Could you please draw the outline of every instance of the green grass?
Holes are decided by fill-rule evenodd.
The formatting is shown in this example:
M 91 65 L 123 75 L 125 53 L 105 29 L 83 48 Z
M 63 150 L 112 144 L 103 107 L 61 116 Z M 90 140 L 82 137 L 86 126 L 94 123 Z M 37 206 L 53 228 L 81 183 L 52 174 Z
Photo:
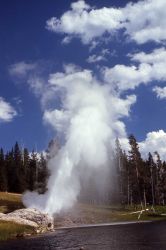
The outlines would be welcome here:
M 106 211 L 104 210 L 108 209 L 109 211 L 109 216 L 108 216 L 111 221 L 131 221 L 138 220 L 138 217 L 139 213 L 133 213 L 141 210 L 141 206 L 136 206 L 130 207 L 132 206 L 118 207 L 113 207 L 109 206 L 111 207 L 101 207 L 102 211 L 103 209 L 104 214 L 106 214 Z M 143 212 L 140 217 L 140 220 L 156 220 L 165 219 L 166 217 L 160 215 L 166 213 L 166 206 L 156 206 L 155 209 L 155 213 L 150 206 L 146 208 L 150 210 Z
M 18 224 L 13 222 L 9 222 L 1 221 L 0 219 L 0 241 L 10 239 L 17 236 L 22 236 L 26 234 L 32 234 L 34 230 L 33 229 L 32 227 Z M 24 207 L 22 202 L 21 199 L 21 195 L 19 194 L 15 194 L 3 192 L 0 192 L 0 212 L 3 213 L 8 213 L 13 211 Z
M 21 196 L 20 194 L 16 194 L 4 192 L 0 192 L 0 212 L 4 213 L 8 213 L 13 211 L 17 209 L 23 208 L 24 207 L 22 202 L 21 200 Z
M 28 226 L 21 225 L 11 222 L 0 221 L 0 241 L 2 241 L 13 238 L 18 237 L 22 237 L 26 234 L 27 236 L 27 234 L 31 234 L 33 230 L 32 227 Z

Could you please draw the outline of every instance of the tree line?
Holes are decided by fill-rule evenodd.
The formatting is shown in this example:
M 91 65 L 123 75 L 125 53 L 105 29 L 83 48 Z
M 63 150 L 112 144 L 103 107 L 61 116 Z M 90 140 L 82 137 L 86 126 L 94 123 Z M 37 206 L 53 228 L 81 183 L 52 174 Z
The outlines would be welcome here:
M 114 159 L 117 171 L 118 187 L 118 194 L 119 200 L 121 204 L 126 204 L 131 205 L 136 204 L 140 204 L 145 207 L 148 204 L 153 206 L 158 205 L 166 205 L 166 162 L 161 160 L 159 153 L 157 151 L 153 153 L 149 152 L 147 159 L 142 159 L 139 149 L 138 144 L 134 135 L 130 135 L 129 138 L 130 150 L 127 155 L 126 152 L 122 151 L 119 140 L 117 138 L 116 142 L 115 157 Z
M 158 152 L 149 153 L 147 159 L 143 159 L 140 153 L 138 144 L 134 135 L 130 135 L 129 138 L 130 150 L 126 152 L 122 150 L 119 140 L 117 139 L 115 143 L 115 148 L 112 156 L 110 176 L 107 176 L 108 182 L 107 189 L 102 192 L 97 187 L 98 183 L 94 180 L 93 175 L 90 181 L 83 190 L 82 194 L 80 196 L 80 200 L 83 201 L 97 203 L 117 203 L 130 205 L 139 204 L 146 207 L 147 203 L 153 206 L 158 205 L 166 205 L 166 162 L 162 161 Z M 47 189 L 47 182 L 49 175 L 49 171 L 47 167 L 47 162 L 51 156 L 52 152 L 57 153 L 60 147 L 56 140 L 52 140 L 49 144 L 46 156 L 33 151 L 29 153 L 27 148 L 21 148 L 17 142 L 11 150 L 5 153 L 1 147 L 0 152 L 0 191 L 5 191 L 9 192 L 22 193 L 26 190 L 32 191 L 36 190 L 40 193 L 44 193 Z M 85 198 L 84 195 L 84 190 L 85 192 Z
M 11 150 L 6 153 L 5 154 L 3 148 L 0 149 L 0 191 L 4 191 L 18 193 L 23 193 L 26 189 L 31 191 L 38 190 L 40 194 L 46 192 L 46 185 L 49 174 L 46 164 L 47 159 L 44 157 L 43 153 L 39 154 L 33 150 L 30 154 L 27 148 L 21 148 L 17 142 L 16 142 L 14 146 Z
M 156 151 L 148 154 L 147 159 L 143 159 L 139 150 L 139 146 L 134 135 L 130 135 L 128 139 L 129 140 L 130 150 L 127 152 L 123 151 L 120 144 L 120 141 L 116 138 L 114 150 L 111 150 L 111 159 L 109 169 L 107 174 L 107 178 L 103 178 L 102 173 L 104 170 L 101 165 L 101 169 L 99 170 L 97 178 L 95 180 L 95 175 L 92 176 L 88 183 L 85 183 L 81 192 L 80 197 L 80 201 L 86 202 L 94 204 L 117 204 L 133 206 L 134 205 L 141 205 L 142 208 L 148 205 L 154 206 L 157 205 L 166 205 L 166 162 L 161 160 L 159 153 Z M 103 182 L 107 183 L 106 184 L 103 189 Z M 98 188 L 100 185 L 100 189 Z

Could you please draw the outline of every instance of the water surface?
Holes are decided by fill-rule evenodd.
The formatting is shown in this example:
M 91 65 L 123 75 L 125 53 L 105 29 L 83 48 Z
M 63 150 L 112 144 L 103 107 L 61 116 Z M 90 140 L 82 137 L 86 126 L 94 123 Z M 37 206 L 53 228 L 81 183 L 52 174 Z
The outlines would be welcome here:
M 145 223 L 110 225 L 96 226 L 90 227 L 74 228 L 57 230 L 56 232 L 47 234 L 34 238 L 22 239 L 18 240 L 14 240 L 6 242 L 0 244 L 0 249 L 3 250 L 77 250 L 81 249 L 88 250 L 152 250 L 150 249 L 159 250 L 166 250 L 166 221 L 160 221 L 158 222 Z

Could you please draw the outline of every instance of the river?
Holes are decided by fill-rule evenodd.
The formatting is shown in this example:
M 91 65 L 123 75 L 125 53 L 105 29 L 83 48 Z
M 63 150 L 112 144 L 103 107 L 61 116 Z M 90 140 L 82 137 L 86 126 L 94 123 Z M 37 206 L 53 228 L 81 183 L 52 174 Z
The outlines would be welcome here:
M 147 250 L 166 250 L 166 221 L 160 221 L 156 222 L 140 223 L 111 225 L 94 226 L 78 228 L 59 229 L 55 232 L 43 235 L 38 236 L 33 238 L 14 240 L 9 241 L 0 243 L 0 250 L 83 250 Z

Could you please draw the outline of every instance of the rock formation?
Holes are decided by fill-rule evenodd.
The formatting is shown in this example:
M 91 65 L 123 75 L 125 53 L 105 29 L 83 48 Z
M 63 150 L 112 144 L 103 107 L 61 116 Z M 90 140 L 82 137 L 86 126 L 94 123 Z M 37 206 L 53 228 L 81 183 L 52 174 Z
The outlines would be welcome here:
M 0 213 L 0 220 L 7 221 L 11 221 L 19 224 L 32 226 L 35 230 L 37 233 L 42 232 L 50 231 L 54 229 L 54 222 L 53 217 L 49 216 L 49 215 L 38 210 L 36 209 L 27 208 L 23 209 L 19 209 L 7 214 Z

